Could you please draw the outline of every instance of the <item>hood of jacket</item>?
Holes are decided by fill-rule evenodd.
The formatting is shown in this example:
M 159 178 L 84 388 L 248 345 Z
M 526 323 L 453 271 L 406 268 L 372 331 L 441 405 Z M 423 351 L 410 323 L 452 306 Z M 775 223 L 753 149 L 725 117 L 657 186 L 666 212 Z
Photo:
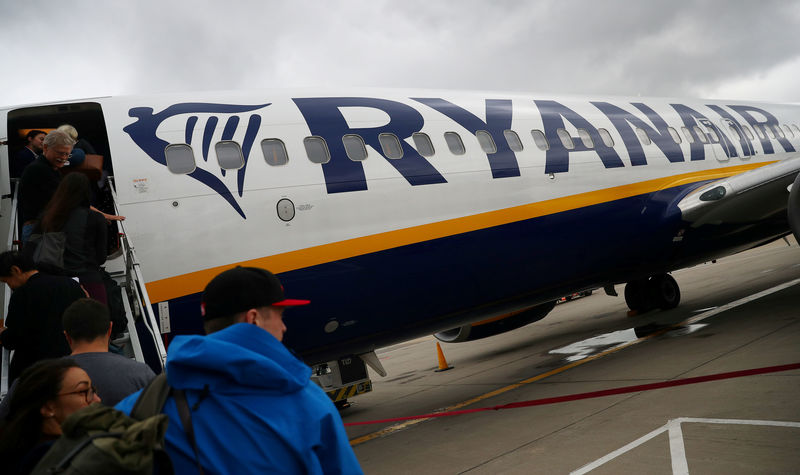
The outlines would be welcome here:
M 167 378 L 171 386 L 176 388 L 202 390 L 207 384 L 211 392 L 230 394 L 256 391 L 262 393 L 284 394 L 297 392 L 310 383 L 311 368 L 295 357 L 284 345 L 268 332 L 256 326 L 245 323 L 238 323 L 206 336 L 194 335 L 177 335 L 170 345 L 166 364 Z

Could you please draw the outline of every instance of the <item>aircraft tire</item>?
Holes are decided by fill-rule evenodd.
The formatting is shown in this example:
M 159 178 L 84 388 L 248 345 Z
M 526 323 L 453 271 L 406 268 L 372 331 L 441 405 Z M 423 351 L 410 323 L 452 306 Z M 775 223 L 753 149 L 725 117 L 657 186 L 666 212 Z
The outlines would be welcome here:
M 626 304 L 628 305 L 629 309 L 638 312 L 645 312 L 651 308 L 648 287 L 648 281 L 645 279 L 628 282 L 626 285 L 624 292 Z
M 681 298 L 679 286 L 673 277 L 668 274 L 660 274 L 650 278 L 648 282 L 648 286 L 650 290 L 653 306 L 664 310 L 668 310 L 677 307 Z

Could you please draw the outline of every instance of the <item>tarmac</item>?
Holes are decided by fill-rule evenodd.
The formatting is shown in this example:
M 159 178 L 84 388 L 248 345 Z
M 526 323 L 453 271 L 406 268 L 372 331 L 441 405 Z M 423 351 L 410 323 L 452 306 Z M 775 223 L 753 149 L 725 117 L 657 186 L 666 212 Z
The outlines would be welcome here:
M 365 473 L 469 474 L 524 473 L 692 473 L 713 474 L 800 473 L 800 302 L 800 249 L 792 238 L 749 251 L 672 274 L 681 286 L 682 302 L 676 309 L 629 316 L 621 285 L 616 287 L 619 297 L 608 296 L 600 289 L 589 296 L 558 305 L 545 319 L 514 331 L 473 342 L 440 345 L 450 370 L 439 372 L 435 338 L 426 337 L 377 351 L 388 374 L 385 378 L 372 374 L 373 392 L 353 398 L 351 407 L 341 412 L 345 424 L 539 401 L 549 404 L 474 412 L 460 415 L 348 426 L 347 431 Z M 686 379 L 699 377 L 726 378 L 700 382 Z M 607 390 L 611 395 L 585 394 Z M 628 392 L 623 388 L 648 385 Z M 571 394 L 581 399 L 564 401 Z

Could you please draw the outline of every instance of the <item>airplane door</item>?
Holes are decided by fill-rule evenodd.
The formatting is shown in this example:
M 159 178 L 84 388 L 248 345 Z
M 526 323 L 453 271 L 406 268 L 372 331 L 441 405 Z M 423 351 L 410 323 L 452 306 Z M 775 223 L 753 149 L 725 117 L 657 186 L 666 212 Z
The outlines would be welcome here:
M 5 196 L 10 194 L 9 156 L 8 142 L 7 117 L 5 111 L 0 112 L 0 196 Z
M 734 143 L 734 147 L 741 158 L 746 159 L 750 158 L 753 154 L 754 150 L 752 145 L 748 139 L 740 125 L 728 119 L 721 119 L 722 126 L 721 130 L 729 134 L 731 139 Z
M 720 134 L 719 129 L 712 124 L 710 120 L 706 119 L 699 119 L 698 121 L 705 129 L 706 134 L 709 139 L 709 143 L 708 144 L 711 148 L 718 161 L 729 161 L 729 156 L 723 148 L 719 134 Z

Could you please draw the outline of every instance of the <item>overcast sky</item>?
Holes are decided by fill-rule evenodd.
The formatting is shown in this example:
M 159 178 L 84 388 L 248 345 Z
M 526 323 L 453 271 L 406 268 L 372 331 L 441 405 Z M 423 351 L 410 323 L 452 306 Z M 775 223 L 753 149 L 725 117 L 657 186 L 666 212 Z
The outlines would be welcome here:
M 800 102 L 800 1 L 699 0 L 659 2 L 622 0 L 602 1 L 355 0 L 351 1 L 138 0 L 134 1 L 72 0 L 68 2 L 0 0 L 0 42 L 4 66 L 0 75 L 0 106 L 107 95 L 156 92 L 280 88 L 319 85 L 500 90 L 532 92 L 694 97 Z

